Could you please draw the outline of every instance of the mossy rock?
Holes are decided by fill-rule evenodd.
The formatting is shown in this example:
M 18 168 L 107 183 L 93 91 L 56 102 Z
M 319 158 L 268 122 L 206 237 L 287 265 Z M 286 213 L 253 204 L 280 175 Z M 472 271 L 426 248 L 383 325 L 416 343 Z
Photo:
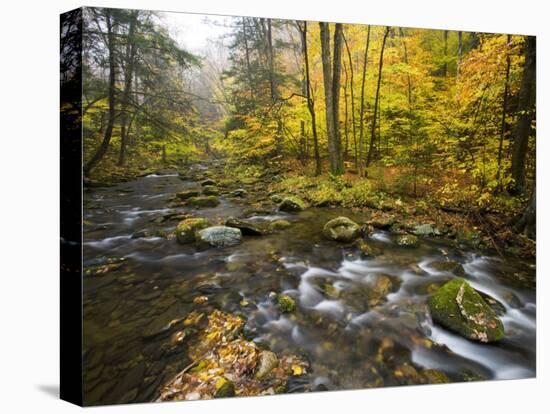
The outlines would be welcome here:
M 323 232 L 324 237 L 330 240 L 341 242 L 350 242 L 358 238 L 361 231 L 361 227 L 350 219 L 346 217 L 341 216 L 336 218 L 329 221 L 324 225 Z
M 186 190 L 184 191 L 183 191 L 176 193 L 176 197 L 181 200 L 187 200 L 192 197 L 196 197 L 200 195 L 200 191 L 198 190 Z
M 242 198 L 247 196 L 248 194 L 248 192 L 244 189 L 240 188 L 231 192 L 230 195 L 233 197 Z
M 412 231 L 413 234 L 417 236 L 427 237 L 432 236 L 437 236 L 441 235 L 441 231 L 436 227 L 430 224 L 422 224 L 414 227 Z
M 295 300 L 291 297 L 288 295 L 281 294 L 277 296 L 277 305 L 281 312 L 285 313 L 289 313 L 294 311 L 296 307 Z
M 285 229 L 291 226 L 291 224 L 289 221 L 282 219 L 272 221 L 269 225 L 269 227 L 271 231 L 277 231 Z
M 432 384 L 440 384 L 447 383 L 451 382 L 449 378 L 444 372 L 434 369 L 426 369 L 422 371 L 423 376 L 426 378 L 427 383 Z
M 406 235 L 401 235 L 397 237 L 396 241 L 399 246 L 404 247 L 415 247 L 418 243 L 418 239 L 416 236 L 409 234 L 404 234 Z
M 207 179 L 203 181 L 202 180 L 201 184 L 203 187 L 208 186 L 216 186 L 217 184 L 215 180 L 211 179 Z
M 219 194 L 219 190 L 218 187 L 211 185 L 207 185 L 209 186 L 204 186 L 202 192 L 205 195 L 217 195 Z
M 280 195 L 276 194 L 272 194 L 270 198 L 272 202 L 277 204 L 282 202 L 283 198 Z
M 362 239 L 358 239 L 354 244 L 354 246 L 358 248 L 359 252 L 361 258 L 371 258 L 381 254 L 381 250 L 376 248 L 372 246 L 366 241 Z
M 187 204 L 194 207 L 198 208 L 207 207 L 215 207 L 219 205 L 220 203 L 219 199 L 215 196 L 211 195 L 209 196 L 202 196 L 192 197 L 187 200 Z
M 503 325 L 494 311 L 477 291 L 469 285 L 467 281 L 461 278 L 457 278 L 447 283 L 436 291 L 428 300 L 428 307 L 433 320 L 445 327 L 469 339 L 485 343 L 498 341 L 503 338 L 505 334 Z
M 200 230 L 210 226 L 211 224 L 207 219 L 203 218 L 188 218 L 178 223 L 176 229 L 176 233 L 177 241 L 181 244 L 192 243 L 195 239 L 195 233 Z
M 296 212 L 304 210 L 306 206 L 305 202 L 299 198 L 294 196 L 288 196 L 283 199 L 279 205 L 279 210 L 281 211 L 292 212 Z

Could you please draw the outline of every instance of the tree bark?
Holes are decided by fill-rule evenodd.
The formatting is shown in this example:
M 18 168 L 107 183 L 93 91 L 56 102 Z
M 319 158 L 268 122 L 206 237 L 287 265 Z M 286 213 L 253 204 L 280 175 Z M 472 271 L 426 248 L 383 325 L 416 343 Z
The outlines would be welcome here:
M 460 75 L 460 68 L 462 57 L 463 42 L 462 39 L 462 31 L 458 31 L 458 41 L 457 60 L 457 65 L 456 74 L 457 80 L 459 79 Z
M 443 72 L 443 76 L 446 77 L 447 75 L 448 66 L 447 62 L 448 44 L 448 30 L 445 30 L 443 34 L 444 36 L 444 59 Z
M 365 49 L 363 59 L 362 77 L 361 86 L 361 92 L 359 128 L 359 147 L 358 166 L 359 174 L 362 178 L 364 175 L 364 166 L 363 162 L 364 156 L 364 124 L 365 102 L 364 96 L 365 94 L 365 84 L 368 58 L 368 54 L 370 39 L 371 26 L 369 24 L 367 31 L 367 36 Z
M 339 112 L 341 68 L 341 60 L 343 41 L 343 27 L 341 23 L 335 23 L 334 43 L 333 66 L 332 76 L 333 76 L 332 82 L 333 96 L 334 126 L 334 138 L 335 142 L 334 146 L 336 149 L 335 159 L 336 163 L 333 174 L 339 175 L 344 173 L 344 168 L 343 163 L 342 152 L 341 135 L 339 117 Z
M 524 191 L 525 183 L 525 163 L 528 147 L 528 143 L 531 130 L 531 124 L 535 116 L 534 108 L 536 96 L 536 39 L 533 35 L 526 38 L 525 56 L 525 60 L 518 102 L 518 119 L 513 134 L 514 142 L 513 146 L 511 171 L 513 182 L 512 187 L 512 191 L 516 193 Z
M 531 195 L 530 201 L 527 207 L 522 215 L 514 226 L 514 230 L 520 233 L 524 233 L 528 237 L 532 239 L 536 239 L 536 186 L 534 186 L 533 191 Z
M 343 38 L 346 48 L 348 58 L 350 74 L 350 90 L 351 108 L 352 128 L 352 132 L 354 147 L 354 165 L 355 169 L 358 169 L 358 157 L 357 140 L 356 131 L 355 108 L 354 85 L 354 75 L 353 64 L 350 49 L 348 43 L 344 34 L 343 33 Z M 347 115 L 347 108 L 346 113 Z M 346 152 L 347 154 L 347 147 Z
M 314 101 L 311 95 L 311 88 L 309 64 L 307 41 L 307 22 L 304 20 L 302 29 L 298 21 L 298 26 L 301 32 L 302 50 L 304 58 L 305 72 L 306 94 L 308 110 L 310 114 L 314 147 L 315 167 L 315 175 L 317 176 L 322 173 L 322 168 L 319 150 L 318 139 L 316 125 L 316 119 L 314 105 Z
M 93 157 L 88 161 L 84 167 L 84 175 L 88 176 L 101 160 L 107 151 L 112 135 L 116 116 L 115 109 L 116 102 L 115 99 L 116 75 L 116 59 L 115 52 L 116 27 L 109 9 L 104 9 L 107 32 L 107 43 L 109 67 L 108 107 L 108 118 L 103 140 Z
M 118 163 L 119 166 L 123 166 L 125 162 L 126 150 L 129 132 L 130 130 L 129 119 L 127 111 L 129 104 L 132 85 L 134 67 L 134 63 L 136 52 L 135 35 L 135 31 L 137 23 L 138 11 L 132 11 L 130 17 L 130 22 L 128 31 L 125 61 L 124 80 L 124 87 L 121 105 L 121 130 L 120 139 L 121 139 Z
M 366 167 L 368 168 L 372 159 L 373 151 L 375 140 L 376 123 L 378 112 L 379 95 L 381 83 L 382 72 L 384 51 L 387 38 L 390 30 L 390 26 L 386 26 L 381 48 L 379 64 L 378 76 L 376 94 L 375 96 L 374 111 L 371 132 L 370 142 L 369 149 L 367 157 Z

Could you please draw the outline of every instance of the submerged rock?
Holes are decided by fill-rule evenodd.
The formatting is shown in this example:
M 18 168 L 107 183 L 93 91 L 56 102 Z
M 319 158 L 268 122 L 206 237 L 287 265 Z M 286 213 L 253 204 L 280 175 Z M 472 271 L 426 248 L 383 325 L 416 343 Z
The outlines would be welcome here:
M 430 263 L 430 267 L 438 271 L 447 272 L 453 273 L 459 276 L 465 276 L 465 271 L 462 265 L 455 261 L 439 261 Z
M 222 377 L 216 381 L 216 392 L 214 396 L 214 398 L 224 398 L 228 397 L 235 396 L 235 387 L 234 383 L 226 379 L 225 377 Z
M 235 228 L 240 229 L 243 235 L 262 235 L 266 232 L 259 226 L 251 222 L 234 218 L 235 217 L 231 217 L 226 220 L 225 225 L 231 227 Z
M 282 219 L 272 221 L 269 225 L 269 227 L 271 231 L 277 231 L 282 230 L 291 226 L 291 224 L 289 221 Z
M 350 219 L 344 216 L 333 219 L 326 223 L 323 229 L 323 235 L 327 238 L 331 240 L 342 242 L 350 242 L 356 239 L 360 235 L 361 227 Z
M 191 197 L 187 200 L 187 204 L 194 207 L 198 208 L 205 207 L 215 207 L 220 204 L 220 203 L 219 199 L 215 196 L 212 195 L 208 196 L 203 196 Z
M 289 212 L 296 212 L 304 210 L 306 206 L 305 202 L 299 198 L 294 196 L 290 196 L 284 198 L 279 205 L 279 210 Z
M 362 239 L 358 239 L 354 244 L 359 250 L 360 254 L 359 252 L 361 258 L 371 258 L 381 254 L 380 250 L 372 246 L 366 241 Z
M 399 246 L 406 247 L 415 247 L 418 243 L 418 239 L 416 236 L 408 234 L 404 234 L 406 235 L 401 235 L 397 237 L 396 241 Z
M 237 245 L 241 242 L 242 238 L 241 230 L 233 227 L 223 226 L 212 226 L 201 230 L 196 233 L 196 241 L 204 245 L 209 245 L 215 247 L 225 247 Z
M 468 282 L 461 278 L 456 278 L 438 289 L 428 300 L 428 307 L 433 320 L 447 328 L 462 335 L 463 337 L 485 343 L 498 341 L 503 338 L 505 333 L 503 325 L 492 308 L 488 305 L 480 294 L 468 284 Z
M 189 218 L 182 221 L 177 225 L 176 229 L 176 233 L 177 241 L 181 244 L 191 243 L 195 240 L 195 236 L 196 232 L 210 226 L 211 224 L 207 219 L 203 218 Z

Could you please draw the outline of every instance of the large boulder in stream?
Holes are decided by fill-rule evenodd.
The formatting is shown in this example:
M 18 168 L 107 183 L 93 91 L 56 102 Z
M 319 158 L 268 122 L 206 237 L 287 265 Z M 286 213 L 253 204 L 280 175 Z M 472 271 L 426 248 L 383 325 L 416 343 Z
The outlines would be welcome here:
M 181 244 L 192 243 L 195 239 L 195 233 L 200 230 L 209 227 L 211 224 L 207 219 L 203 218 L 188 218 L 178 223 L 176 229 L 176 233 L 177 241 Z
M 334 241 L 343 242 L 350 242 L 354 240 L 359 237 L 361 231 L 361 227 L 350 219 L 346 217 L 341 216 L 331 220 L 327 222 L 324 226 L 323 230 L 323 234 L 326 238 Z
M 203 194 L 206 195 L 218 195 L 219 193 L 219 188 L 213 185 L 208 185 L 203 187 Z
M 433 320 L 443 326 L 455 332 L 468 339 L 485 343 L 498 341 L 503 338 L 505 334 L 503 324 L 494 311 L 477 291 L 469 285 L 467 281 L 461 278 L 457 278 L 450 281 L 437 290 L 428 300 L 428 307 Z
M 242 238 L 241 230 L 237 228 L 225 226 L 212 226 L 201 230 L 196 233 L 196 240 L 200 245 L 218 247 L 225 247 L 237 245 L 241 242 Z
M 304 210 L 306 206 L 305 202 L 299 198 L 294 196 L 289 196 L 284 198 L 281 202 L 278 207 L 280 211 L 292 212 L 296 212 Z
M 212 195 L 208 196 L 203 196 L 191 197 L 187 200 L 187 204 L 196 208 L 209 207 L 215 207 L 219 205 L 220 203 L 219 199 L 215 196 Z
M 216 186 L 217 184 L 215 180 L 211 179 L 205 179 L 205 180 L 201 182 L 201 184 L 203 187 L 208 186 Z

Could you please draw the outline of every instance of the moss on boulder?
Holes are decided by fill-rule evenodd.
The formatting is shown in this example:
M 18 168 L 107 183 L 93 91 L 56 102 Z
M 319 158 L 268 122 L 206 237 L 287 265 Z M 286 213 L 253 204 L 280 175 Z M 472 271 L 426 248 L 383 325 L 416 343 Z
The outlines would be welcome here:
M 192 197 L 196 197 L 200 195 L 200 191 L 198 190 L 190 189 L 192 190 L 187 190 L 176 193 L 176 197 L 181 200 L 186 200 Z
M 205 207 L 214 207 L 219 206 L 220 202 L 216 196 L 211 195 L 209 196 L 203 196 L 191 197 L 187 200 L 187 204 L 194 207 L 198 208 Z
M 304 210 L 306 206 L 305 202 L 299 198 L 294 196 L 288 196 L 283 199 L 279 205 L 279 210 L 289 212 L 296 212 Z
M 461 278 L 456 278 L 447 283 L 436 291 L 428 300 L 428 307 L 433 320 L 445 327 L 469 339 L 485 343 L 498 341 L 503 338 L 505 334 L 503 324 L 491 308 L 477 291 L 468 284 L 468 282 Z
M 219 194 L 219 190 L 216 186 L 212 185 L 208 185 L 203 187 L 203 191 L 202 191 L 204 195 L 217 195 Z
M 340 242 L 350 242 L 354 240 L 359 236 L 361 231 L 361 227 L 350 219 L 346 217 L 341 216 L 331 220 L 327 222 L 324 226 L 323 230 L 323 234 L 327 239 Z
M 195 233 L 200 230 L 205 228 L 211 225 L 211 224 L 207 219 L 203 218 L 188 218 L 178 223 L 176 229 L 176 233 L 177 241 L 181 244 L 192 243 L 195 239 Z
M 285 229 L 291 226 L 291 224 L 289 221 L 282 219 L 278 219 L 273 221 L 269 224 L 269 229 L 272 231 L 277 231 Z

